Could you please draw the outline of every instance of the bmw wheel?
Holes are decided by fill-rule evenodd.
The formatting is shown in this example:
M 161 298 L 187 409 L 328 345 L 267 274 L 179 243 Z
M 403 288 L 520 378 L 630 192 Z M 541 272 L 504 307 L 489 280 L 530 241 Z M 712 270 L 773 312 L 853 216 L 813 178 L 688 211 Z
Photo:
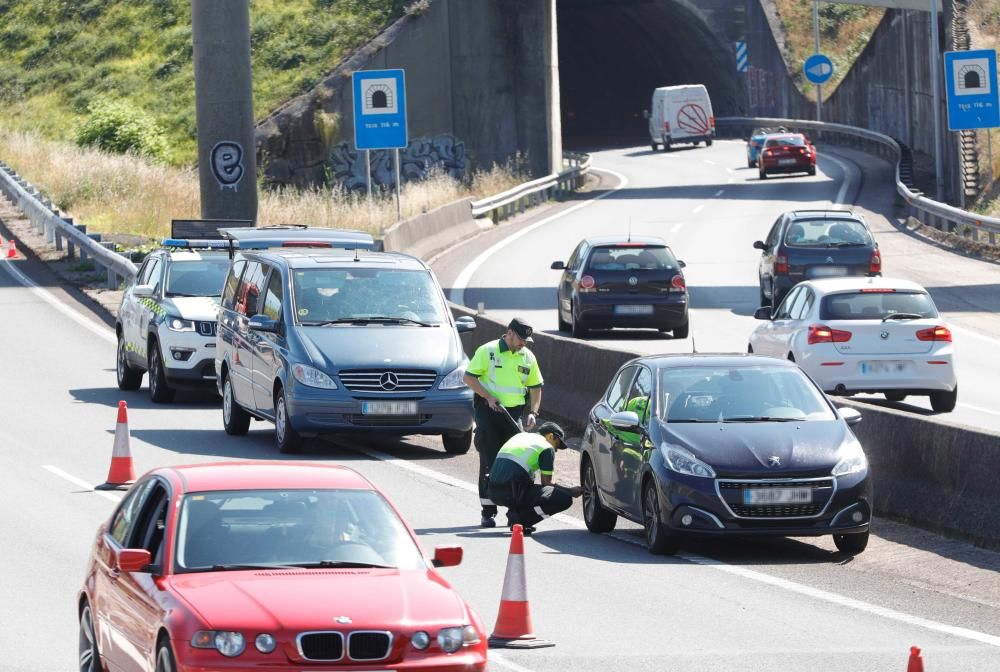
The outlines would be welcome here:
M 226 374 L 223 380 L 223 415 L 224 427 L 227 434 L 237 436 L 241 436 L 247 433 L 251 421 L 251 417 L 238 403 L 235 399 L 230 375 Z
M 957 385 L 952 391 L 944 391 L 932 392 L 930 395 L 930 402 L 933 410 L 938 413 L 950 412 L 954 410 L 957 402 L 957 394 L 958 388 Z
M 851 534 L 833 535 L 835 545 L 839 551 L 849 555 L 857 555 L 865 550 L 869 541 L 870 534 L 868 531 L 858 534 Z
M 100 658 L 90 605 L 85 603 L 80 615 L 79 650 L 78 660 L 80 672 L 98 672 L 102 670 Z
M 660 510 L 655 483 L 651 479 L 644 485 L 643 496 L 643 523 L 647 547 L 650 553 L 658 555 L 673 555 L 679 548 L 679 543 L 676 536 L 670 534 L 660 521 Z
M 584 455 L 581 471 L 582 501 L 585 523 L 589 531 L 597 534 L 611 532 L 616 527 L 617 515 L 613 512 L 604 508 L 600 503 L 596 480 L 596 474 L 591 459 Z
M 897 391 L 887 391 L 883 393 L 886 400 L 893 402 L 901 402 L 905 400 L 907 396 L 905 393 Z
M 154 341 L 150 341 L 149 346 L 150 353 L 149 364 L 149 386 L 151 399 L 156 403 L 169 403 L 174 400 L 175 390 L 168 385 L 159 344 Z
M 288 454 L 300 453 L 303 442 L 303 438 L 291 425 L 283 389 L 279 388 L 275 401 L 275 435 L 277 444 L 281 453 Z
M 118 387 L 122 390 L 135 390 L 140 387 L 143 375 L 141 370 L 133 368 L 127 361 L 127 354 L 124 336 L 119 333 L 117 345 L 116 371 Z

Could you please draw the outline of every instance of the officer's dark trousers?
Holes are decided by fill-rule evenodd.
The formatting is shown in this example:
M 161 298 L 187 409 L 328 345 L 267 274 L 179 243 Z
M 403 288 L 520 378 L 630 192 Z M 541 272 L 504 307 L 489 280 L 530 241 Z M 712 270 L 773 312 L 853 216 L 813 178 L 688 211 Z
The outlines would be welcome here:
M 474 444 L 479 454 L 479 495 L 483 515 L 496 516 L 497 508 L 488 495 L 489 473 L 498 452 L 505 442 L 520 431 L 506 416 L 502 411 L 493 411 L 486 402 L 477 396 L 474 408 L 476 426 L 474 438 Z M 524 405 L 506 408 L 513 419 L 519 420 Z
M 526 526 L 533 526 L 544 518 L 566 510 L 572 505 L 572 497 L 568 493 L 554 486 L 541 486 L 524 480 L 506 484 L 491 484 L 489 491 L 490 497 L 495 503 L 509 508 L 508 519 Z

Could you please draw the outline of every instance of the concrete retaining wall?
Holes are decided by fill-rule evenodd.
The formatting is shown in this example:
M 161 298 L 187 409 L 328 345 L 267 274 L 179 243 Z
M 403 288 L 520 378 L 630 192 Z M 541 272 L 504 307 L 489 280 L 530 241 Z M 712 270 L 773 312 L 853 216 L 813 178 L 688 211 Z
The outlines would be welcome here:
M 477 234 L 491 224 L 491 220 L 473 220 L 471 213 L 472 199 L 462 199 L 396 224 L 384 232 L 383 239 L 383 248 L 387 251 L 401 251 L 425 259 L 429 258 L 460 241 Z
M 863 420 L 854 429 L 868 456 L 874 477 L 875 510 L 877 514 L 928 529 L 969 540 L 981 546 L 1000 549 L 1000 498 L 997 494 L 996 479 L 1000 471 L 1000 434 L 947 425 L 934 418 L 927 418 L 849 400 L 835 399 L 837 404 L 855 407 L 863 414 Z M 562 420 L 577 432 L 581 431 L 590 409 L 601 396 L 618 368 L 639 354 L 609 350 L 569 338 L 536 332 L 531 349 L 538 357 L 545 381 L 541 415 Z M 473 315 L 478 325 L 476 330 L 462 335 L 463 345 L 470 356 L 479 345 L 504 333 L 507 325 L 464 308 L 452 305 L 454 315 Z

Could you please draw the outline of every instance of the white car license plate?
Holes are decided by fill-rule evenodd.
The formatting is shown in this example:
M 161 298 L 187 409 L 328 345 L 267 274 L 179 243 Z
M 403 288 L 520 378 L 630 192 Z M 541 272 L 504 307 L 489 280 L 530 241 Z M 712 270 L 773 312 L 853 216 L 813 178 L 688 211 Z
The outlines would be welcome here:
M 748 488 L 743 490 L 743 501 L 745 505 L 767 505 L 790 504 L 804 504 L 812 502 L 812 490 L 808 488 L 795 487 L 779 488 Z
M 782 159 L 779 159 L 778 162 L 779 165 L 792 165 L 796 163 L 796 160 L 792 158 L 786 158 Z
M 362 403 L 362 414 L 367 415 L 417 415 L 417 401 L 371 401 Z
M 617 305 L 614 308 L 614 313 L 620 315 L 648 315 L 653 314 L 653 305 Z
M 892 374 L 905 372 L 908 368 L 908 362 L 901 360 L 889 360 L 887 361 L 863 361 L 859 363 L 859 368 L 862 375 L 869 375 Z
M 823 266 L 819 267 L 814 267 L 811 273 L 813 277 L 826 277 L 847 275 L 847 268 L 842 266 Z

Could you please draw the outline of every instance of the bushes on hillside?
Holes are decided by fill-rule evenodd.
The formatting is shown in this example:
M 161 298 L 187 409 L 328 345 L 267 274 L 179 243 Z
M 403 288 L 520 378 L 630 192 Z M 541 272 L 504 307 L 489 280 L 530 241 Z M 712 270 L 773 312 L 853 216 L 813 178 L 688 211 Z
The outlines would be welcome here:
M 166 159 L 167 145 L 163 129 L 148 114 L 124 101 L 113 101 L 99 100 L 89 104 L 87 117 L 77 130 L 76 141 L 79 146 L 93 146 L 105 151 L 123 154 L 131 152 L 158 160 Z

